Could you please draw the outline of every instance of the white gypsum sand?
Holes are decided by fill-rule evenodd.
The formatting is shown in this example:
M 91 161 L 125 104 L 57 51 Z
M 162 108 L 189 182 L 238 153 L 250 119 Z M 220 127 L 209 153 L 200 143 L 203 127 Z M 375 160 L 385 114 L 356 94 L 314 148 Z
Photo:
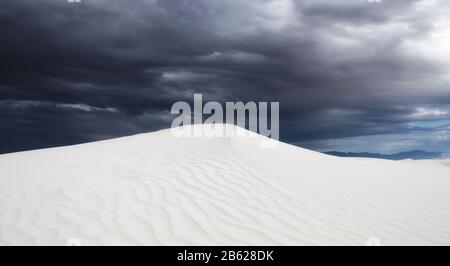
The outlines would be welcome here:
M 282 143 L 271 149 L 261 149 L 260 142 L 264 137 L 251 133 L 255 137 L 189 138 L 174 138 L 169 129 L 152 133 L 81 145 L 1 155 L 0 160 L 0 245 L 63 245 L 74 243 L 85 245 L 364 245 L 379 241 L 384 245 L 450 245 L 450 172 L 445 165 L 403 161 L 333 157 Z M 234 130 L 245 130 L 227 125 Z

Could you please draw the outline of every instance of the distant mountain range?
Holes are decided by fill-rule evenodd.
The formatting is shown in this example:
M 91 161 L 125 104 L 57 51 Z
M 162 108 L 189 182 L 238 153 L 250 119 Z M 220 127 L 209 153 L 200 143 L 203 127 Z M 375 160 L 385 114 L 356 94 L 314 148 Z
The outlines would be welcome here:
M 356 157 L 371 158 L 375 158 L 393 160 L 400 160 L 411 159 L 416 160 L 431 159 L 435 159 L 440 158 L 444 156 L 444 154 L 439 152 L 430 152 L 419 150 L 413 150 L 415 151 L 410 151 L 394 154 L 388 155 L 376 153 L 365 153 L 341 152 L 335 151 L 325 152 L 325 154 L 341 157 Z

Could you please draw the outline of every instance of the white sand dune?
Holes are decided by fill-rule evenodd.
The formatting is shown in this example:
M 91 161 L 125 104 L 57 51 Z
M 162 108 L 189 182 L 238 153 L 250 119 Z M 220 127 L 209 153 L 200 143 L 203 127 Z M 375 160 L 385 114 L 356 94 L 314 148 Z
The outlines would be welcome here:
M 446 166 L 450 166 L 450 159 L 444 159 L 446 160 L 442 160 L 441 163 Z
M 438 164 L 426 164 L 409 161 L 398 162 L 383 160 L 333 157 L 281 143 L 274 149 L 261 149 L 260 144 L 261 136 L 241 138 L 174 138 L 169 130 L 82 145 L 10 154 L 0 156 L 0 245 L 65 245 L 69 239 L 78 239 L 82 245 L 365 245 L 369 239 L 379 239 L 383 245 L 450 245 L 450 172 L 448 167 Z M 240 132 L 244 129 L 228 126 Z

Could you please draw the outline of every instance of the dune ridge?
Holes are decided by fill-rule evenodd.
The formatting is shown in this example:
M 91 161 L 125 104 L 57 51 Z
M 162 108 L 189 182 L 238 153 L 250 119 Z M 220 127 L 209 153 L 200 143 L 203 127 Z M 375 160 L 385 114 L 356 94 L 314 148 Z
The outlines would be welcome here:
M 318 153 L 282 143 L 271 149 L 261 148 L 260 142 L 266 138 L 253 133 L 246 137 L 194 138 L 174 138 L 169 129 L 151 133 L 73 146 L 0 155 L 0 245 L 65 245 L 73 238 L 83 245 L 364 245 L 376 238 L 383 245 L 450 245 L 450 170 L 442 164 L 355 158 L 340 158 Z M 246 131 L 230 125 L 217 125 L 237 131 Z

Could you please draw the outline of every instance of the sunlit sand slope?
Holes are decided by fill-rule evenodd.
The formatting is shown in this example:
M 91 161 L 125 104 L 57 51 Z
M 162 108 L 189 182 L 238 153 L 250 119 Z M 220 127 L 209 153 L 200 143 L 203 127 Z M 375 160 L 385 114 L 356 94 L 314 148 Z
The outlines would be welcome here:
M 281 143 L 272 148 L 261 148 L 262 136 L 250 133 L 252 137 L 174 138 L 169 129 L 152 133 L 81 145 L 11 154 L 0 156 L 0 245 L 64 245 L 74 239 L 84 245 L 366 245 L 367 241 L 389 245 L 450 245 L 450 169 L 442 164 L 425 164 L 412 161 L 396 161 L 333 157 Z M 245 129 L 223 126 L 239 132 Z

